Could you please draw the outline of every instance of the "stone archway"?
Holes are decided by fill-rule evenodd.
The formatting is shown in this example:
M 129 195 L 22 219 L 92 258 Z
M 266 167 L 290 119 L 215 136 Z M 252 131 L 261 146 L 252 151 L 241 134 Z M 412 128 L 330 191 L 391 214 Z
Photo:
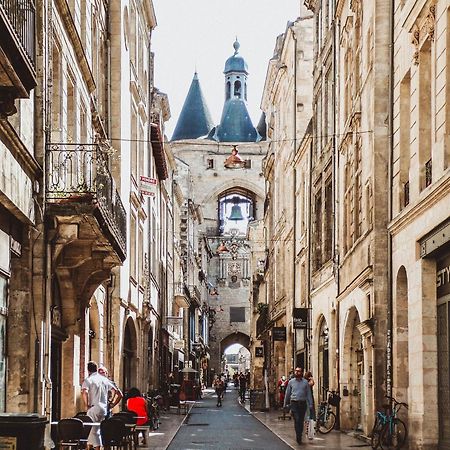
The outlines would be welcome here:
M 360 317 L 356 307 L 353 306 L 348 310 L 344 329 L 343 342 L 343 351 L 341 383 L 343 388 L 340 413 L 341 425 L 343 429 L 362 429 L 363 423 L 363 417 L 365 416 L 364 405 L 365 385 L 364 354 L 362 338 L 357 326 L 360 322 Z
M 317 395 L 322 399 L 326 400 L 326 392 L 330 387 L 329 351 L 329 330 L 327 322 L 324 316 L 321 316 L 318 321 L 317 334 L 318 337 L 317 342 L 318 368 L 317 379 Z
M 250 338 L 247 334 L 239 332 L 235 332 L 228 335 L 221 340 L 220 345 L 220 351 L 222 354 L 224 350 L 231 345 L 235 344 L 239 344 L 248 349 L 249 351 L 250 343 Z
M 137 335 L 135 323 L 131 317 L 129 317 L 126 322 L 123 335 L 122 369 L 122 385 L 124 392 L 128 391 L 132 387 L 137 387 L 137 363 L 136 365 L 137 357 Z
M 219 361 L 222 361 L 223 356 L 225 350 L 229 347 L 234 344 L 240 344 L 248 350 L 250 350 L 250 338 L 247 334 L 240 332 L 235 332 L 229 334 L 220 341 L 219 350 L 220 357 Z M 214 369 L 219 372 L 220 366 Z

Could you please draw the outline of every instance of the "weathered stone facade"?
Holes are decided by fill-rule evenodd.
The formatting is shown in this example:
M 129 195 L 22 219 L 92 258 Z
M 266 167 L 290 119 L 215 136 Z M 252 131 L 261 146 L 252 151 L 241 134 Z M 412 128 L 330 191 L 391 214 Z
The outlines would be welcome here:
M 267 306 L 259 307 L 260 313 L 255 318 L 260 324 L 254 338 L 265 341 L 266 363 L 269 369 L 268 374 L 269 390 L 275 399 L 278 379 L 283 375 L 288 376 L 301 358 L 305 359 L 305 351 L 300 332 L 294 333 L 292 317 L 294 308 L 306 305 L 306 299 L 301 288 L 304 284 L 305 272 L 301 269 L 304 256 L 305 220 L 307 216 L 304 188 L 307 184 L 309 154 L 308 147 L 303 146 L 301 140 L 307 130 L 312 112 L 312 34 L 313 22 L 311 13 L 302 8 L 300 16 L 295 22 L 289 23 L 284 33 L 278 37 L 273 57 L 269 63 L 262 101 L 262 108 L 268 119 L 268 152 L 264 162 L 264 173 L 267 184 L 264 217 L 266 256 L 264 280 L 265 297 L 261 302 Z M 275 336 L 274 328 L 287 331 L 285 341 Z M 265 327 L 261 324 L 266 313 L 267 317 Z M 304 226 L 296 226 L 299 219 Z
M 394 56 L 393 79 L 394 83 L 393 124 L 393 145 L 391 158 L 392 212 L 389 228 L 392 241 L 392 328 L 393 332 L 392 351 L 392 377 L 393 395 L 408 403 L 409 409 L 402 412 L 409 429 L 409 449 L 450 449 L 449 430 L 449 355 L 448 350 L 449 324 L 448 320 L 449 282 L 448 274 L 450 197 L 449 157 L 450 81 L 450 9 L 447 1 L 414 1 L 397 5 L 394 16 Z

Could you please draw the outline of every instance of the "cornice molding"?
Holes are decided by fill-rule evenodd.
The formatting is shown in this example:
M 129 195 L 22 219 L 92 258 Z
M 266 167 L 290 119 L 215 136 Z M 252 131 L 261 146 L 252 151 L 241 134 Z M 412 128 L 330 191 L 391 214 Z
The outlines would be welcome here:
M 431 192 L 425 196 L 417 203 L 412 203 L 406 208 L 394 219 L 388 224 L 388 230 L 392 236 L 396 235 L 413 222 L 420 216 L 431 208 L 436 203 L 442 200 L 447 196 L 450 195 L 450 169 L 447 169 L 444 179 L 440 182 L 435 184 Z

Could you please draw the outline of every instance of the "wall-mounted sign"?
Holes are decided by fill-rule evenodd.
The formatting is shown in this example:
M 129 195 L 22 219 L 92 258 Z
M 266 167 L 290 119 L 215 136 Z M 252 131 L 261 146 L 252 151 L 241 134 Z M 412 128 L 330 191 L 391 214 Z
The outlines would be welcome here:
M 255 357 L 264 357 L 264 348 L 262 347 L 255 347 Z
M 296 329 L 307 329 L 308 325 L 308 309 L 306 308 L 294 308 L 293 311 L 293 328 Z
M 177 350 L 181 350 L 184 349 L 185 343 L 183 339 L 179 339 L 181 340 L 174 340 L 173 343 L 173 348 Z
M 437 297 L 439 298 L 444 296 L 450 293 L 450 255 L 444 258 L 437 261 L 436 274 L 436 279 Z
M 173 316 L 167 316 L 167 325 L 177 327 L 179 327 L 183 325 L 183 317 Z
M 140 182 L 139 191 L 141 195 L 154 197 L 156 195 L 157 189 L 157 181 L 156 179 L 143 176 L 140 176 Z
M 273 341 L 286 341 L 286 327 L 273 327 L 272 331 L 272 335 Z
M 15 437 L 2 437 L 4 436 L 0 437 L 0 450 L 16 450 L 17 448 L 17 438 Z

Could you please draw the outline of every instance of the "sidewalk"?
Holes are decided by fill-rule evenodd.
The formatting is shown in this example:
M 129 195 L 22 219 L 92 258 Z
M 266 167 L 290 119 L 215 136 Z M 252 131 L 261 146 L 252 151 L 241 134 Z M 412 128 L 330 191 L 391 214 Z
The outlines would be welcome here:
M 155 431 L 151 431 L 148 439 L 147 440 L 147 446 L 143 446 L 137 447 L 141 449 L 164 450 L 168 447 L 187 416 L 182 409 L 182 414 L 177 414 L 177 408 L 170 408 L 170 411 L 163 411 L 160 418 L 161 422 L 159 429 Z M 188 413 L 193 406 L 192 404 L 189 409 Z
M 285 420 L 277 418 L 283 413 L 280 411 L 272 411 L 266 412 L 250 411 L 249 401 L 247 401 L 245 407 L 251 414 L 287 444 L 295 449 L 304 448 L 325 448 L 328 450 L 336 450 L 360 448 L 370 448 L 370 445 L 356 438 L 339 431 L 333 431 L 328 434 L 324 435 L 317 433 L 314 440 L 308 440 L 305 435 L 303 441 L 305 445 L 299 446 L 296 442 L 293 419 L 289 420 L 287 414 Z

